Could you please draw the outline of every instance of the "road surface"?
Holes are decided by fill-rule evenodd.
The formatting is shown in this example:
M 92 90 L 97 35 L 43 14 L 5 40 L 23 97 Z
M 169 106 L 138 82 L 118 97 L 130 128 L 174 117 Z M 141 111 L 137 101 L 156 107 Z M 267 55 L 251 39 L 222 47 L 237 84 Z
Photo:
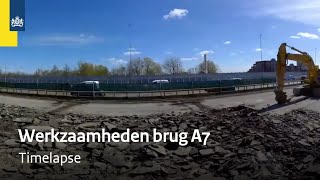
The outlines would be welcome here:
M 49 99 L 35 99 L 24 97 L 19 97 L 0 95 L 0 103 L 10 105 L 14 105 L 33 108 L 48 112 L 73 113 L 103 115 L 117 116 L 124 115 L 145 115 L 169 112 L 183 112 L 193 110 L 198 110 L 204 108 L 208 109 L 213 108 L 217 108 L 235 106 L 242 104 L 252 106 L 258 109 L 263 109 L 263 112 L 267 112 L 281 114 L 293 110 L 293 109 L 304 108 L 320 112 L 320 104 L 319 99 L 300 97 L 293 98 L 289 104 L 282 106 L 277 105 L 274 99 L 274 94 L 272 90 L 269 91 L 257 92 L 246 94 L 231 96 L 214 96 L 195 98 L 186 98 L 151 101 L 98 101 L 82 100 L 65 101 Z M 286 89 L 288 96 L 292 96 L 292 87 Z

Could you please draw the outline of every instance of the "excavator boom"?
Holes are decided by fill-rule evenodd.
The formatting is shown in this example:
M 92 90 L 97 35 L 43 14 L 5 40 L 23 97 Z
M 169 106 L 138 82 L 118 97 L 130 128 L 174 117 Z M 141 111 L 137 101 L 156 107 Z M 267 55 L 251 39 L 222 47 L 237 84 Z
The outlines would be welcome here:
M 279 51 L 277 57 L 276 77 L 277 85 L 275 90 L 276 100 L 279 104 L 283 104 L 289 101 L 285 92 L 283 91 L 285 83 L 285 74 L 286 70 L 287 60 L 291 60 L 299 62 L 305 65 L 308 69 L 307 83 L 309 88 L 315 88 L 319 86 L 318 77 L 318 70 L 319 68 L 315 65 L 313 60 L 311 56 L 307 53 L 299 50 L 293 47 L 289 46 L 285 43 L 282 43 L 279 48 Z M 299 53 L 300 54 L 295 54 L 287 53 L 286 47 L 287 49 L 287 47 Z

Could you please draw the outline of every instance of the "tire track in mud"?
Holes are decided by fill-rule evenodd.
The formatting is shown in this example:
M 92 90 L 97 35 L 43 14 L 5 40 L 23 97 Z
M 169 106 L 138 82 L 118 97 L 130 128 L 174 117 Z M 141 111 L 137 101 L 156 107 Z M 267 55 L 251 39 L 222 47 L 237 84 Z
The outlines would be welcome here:
M 188 99 L 184 100 L 177 100 L 171 103 L 171 105 L 175 105 L 187 107 L 190 111 L 196 110 L 188 105 L 192 105 L 194 106 L 200 110 L 209 110 L 213 109 L 209 106 L 203 105 L 201 102 L 204 100 L 202 99 Z
M 46 112 L 49 113 L 61 113 L 71 108 L 76 107 L 76 106 L 90 103 L 89 101 L 72 101 L 68 102 L 62 101 L 58 101 L 52 105 L 56 105 L 57 107 L 52 109 Z

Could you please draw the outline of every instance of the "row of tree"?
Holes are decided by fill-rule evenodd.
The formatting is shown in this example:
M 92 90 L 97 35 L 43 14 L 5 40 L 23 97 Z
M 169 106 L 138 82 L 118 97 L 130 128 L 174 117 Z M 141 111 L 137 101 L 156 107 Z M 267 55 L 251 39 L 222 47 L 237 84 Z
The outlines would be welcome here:
M 186 71 L 183 66 L 182 61 L 178 58 L 170 58 L 165 61 L 162 65 L 154 61 L 153 59 L 147 57 L 145 58 L 136 58 L 129 61 L 126 65 L 122 65 L 114 68 L 110 71 L 106 66 L 102 65 L 96 65 L 91 63 L 80 61 L 77 66 L 73 69 L 66 65 L 60 69 L 55 65 L 49 70 L 38 69 L 31 75 L 28 76 L 35 76 L 39 77 L 48 76 L 62 76 L 66 77 L 75 76 L 106 76 L 110 75 L 117 76 L 147 75 L 173 74 L 193 74 L 202 73 L 206 72 L 206 66 L 204 62 L 200 63 L 197 67 L 191 68 Z M 207 69 L 208 73 L 217 73 L 218 69 L 217 65 L 212 61 L 208 60 L 207 63 Z M 6 77 L 15 76 L 27 76 L 28 74 L 21 73 L 15 72 L 6 73 Z M 0 74 L 4 75 L 4 72 L 0 72 Z
M 83 62 L 79 62 L 77 67 L 75 69 L 71 69 L 68 65 L 65 65 L 64 68 L 60 69 L 59 69 L 55 64 L 51 70 L 47 70 L 37 69 L 34 74 L 34 76 L 66 76 L 64 77 L 73 76 L 104 76 L 109 74 L 109 71 L 107 67 L 102 65 L 96 65 L 91 63 Z

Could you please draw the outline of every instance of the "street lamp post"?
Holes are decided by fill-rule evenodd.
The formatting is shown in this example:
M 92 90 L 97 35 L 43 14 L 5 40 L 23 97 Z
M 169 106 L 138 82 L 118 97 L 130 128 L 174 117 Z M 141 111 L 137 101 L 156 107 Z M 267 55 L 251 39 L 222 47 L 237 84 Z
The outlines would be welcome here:
M 128 25 L 129 29 L 129 52 L 130 62 L 132 59 L 132 24 L 130 24 Z
M 262 62 L 262 34 L 260 34 L 260 59 Z
M 264 67 L 263 62 L 262 58 L 263 60 L 262 53 L 262 34 L 260 34 L 260 56 L 261 68 L 262 66 L 261 71 L 261 79 L 263 85 L 263 77 Z

